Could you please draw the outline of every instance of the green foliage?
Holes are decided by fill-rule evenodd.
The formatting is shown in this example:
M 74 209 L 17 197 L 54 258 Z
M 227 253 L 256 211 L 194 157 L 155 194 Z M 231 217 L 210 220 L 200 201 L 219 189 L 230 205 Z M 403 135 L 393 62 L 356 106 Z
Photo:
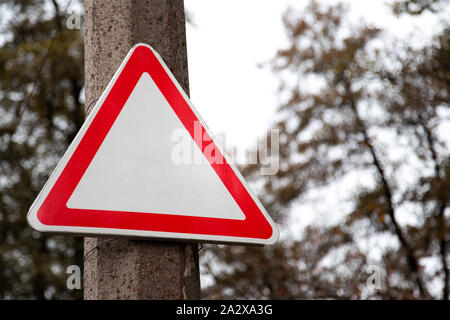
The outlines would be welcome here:
M 82 244 L 80 239 L 61 237 L 48 237 L 32 230 L 26 222 L 27 211 L 61 156 L 74 137 L 84 120 L 81 92 L 83 87 L 83 44 L 80 32 L 66 29 L 64 13 L 56 1 L 6 1 L 1 5 L 0 20 L 4 21 L 0 49 L 0 299 L 21 298 L 47 299 L 58 298 L 80 298 L 80 292 L 71 292 L 66 287 L 66 269 L 68 265 L 81 262 Z

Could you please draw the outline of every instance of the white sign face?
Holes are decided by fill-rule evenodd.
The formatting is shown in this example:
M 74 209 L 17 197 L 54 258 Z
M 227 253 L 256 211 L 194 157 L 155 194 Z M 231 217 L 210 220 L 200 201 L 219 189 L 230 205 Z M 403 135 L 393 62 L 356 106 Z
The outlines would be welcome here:
M 139 44 L 132 48 L 92 111 L 78 134 L 30 209 L 28 220 L 32 227 L 42 232 L 69 233 L 83 235 L 112 235 L 142 238 L 175 239 L 206 242 L 272 244 L 278 240 L 278 229 L 239 172 L 211 138 L 211 134 L 182 89 L 160 57 L 150 46 Z

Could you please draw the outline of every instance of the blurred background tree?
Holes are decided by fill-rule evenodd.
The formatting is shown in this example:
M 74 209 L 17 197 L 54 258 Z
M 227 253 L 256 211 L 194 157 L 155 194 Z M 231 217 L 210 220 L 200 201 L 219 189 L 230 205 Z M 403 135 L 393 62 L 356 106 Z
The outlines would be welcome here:
M 281 103 L 275 128 L 280 129 L 280 169 L 277 175 L 262 177 L 257 165 L 245 167 L 245 174 L 258 185 L 263 184 L 260 196 L 269 212 L 276 216 L 286 236 L 276 246 L 261 248 L 228 246 L 210 247 L 203 254 L 203 271 L 211 275 L 212 285 L 203 291 L 207 298 L 269 298 L 273 299 L 314 298 L 354 299 L 365 298 L 406 299 L 449 298 L 448 242 L 449 238 L 450 163 L 448 149 L 450 64 L 448 19 L 441 33 L 423 47 L 416 47 L 412 41 L 390 43 L 383 31 L 364 24 L 349 25 L 345 6 L 339 4 L 327 7 L 313 1 L 303 12 L 288 9 L 283 19 L 289 43 L 287 48 L 278 51 L 270 65 L 281 81 L 280 92 Z M 312 190 L 324 189 L 331 186 L 348 191 L 348 209 L 338 222 L 311 224 L 302 233 L 289 215 L 295 206 L 307 200 Z M 443 1 L 410 1 L 394 2 L 392 9 L 396 15 L 409 14 L 418 15 L 425 11 L 437 12 L 450 3 Z M 372 270 L 380 270 L 380 282 L 376 289 L 370 286 Z M 216 265 L 223 265 L 223 272 L 215 273 Z M 328 191 L 323 197 L 337 197 Z
M 40 0 L 5 0 L 0 5 L 0 98 L 0 299 L 32 299 L 81 298 L 81 291 L 69 291 L 66 287 L 66 266 L 80 263 L 82 256 L 82 240 L 69 237 L 44 236 L 30 228 L 26 221 L 26 213 L 51 172 L 84 121 L 84 105 L 82 101 L 83 77 L 83 41 L 80 31 L 66 28 L 65 2 Z
M 257 165 L 244 167 L 244 174 L 260 189 L 259 195 L 268 210 L 280 222 L 283 240 L 271 247 L 218 246 L 208 245 L 202 251 L 202 272 L 209 281 L 203 292 L 205 298 L 271 298 L 275 299 L 312 298 L 356 299 L 361 298 L 412 299 L 449 297 L 448 243 L 450 223 L 448 212 L 450 177 L 450 165 L 448 149 L 450 64 L 448 19 L 436 37 L 420 47 L 409 41 L 396 41 L 387 37 L 384 31 L 361 23 L 354 26 L 348 22 L 345 5 L 325 6 L 312 2 L 304 11 L 288 9 L 283 19 L 289 45 L 277 53 L 270 65 L 280 81 L 280 105 L 274 127 L 280 129 L 280 170 L 275 176 L 261 176 Z M 81 5 L 80 1 L 34 0 L 4 0 L 0 5 L 0 205 L 0 299 L 11 298 L 59 299 L 81 297 L 81 291 L 67 291 L 65 267 L 82 262 L 82 240 L 69 237 L 44 236 L 28 227 L 25 218 L 29 207 L 83 122 L 83 41 L 81 32 L 66 28 L 66 9 L 70 3 Z M 311 194 L 322 189 L 321 202 L 334 197 L 337 189 L 346 191 L 345 212 L 335 221 L 323 221 L 301 229 L 292 213 L 298 205 L 310 201 Z M 402 0 L 392 3 L 392 12 L 397 15 L 437 14 L 449 2 L 437 0 Z M 370 270 L 381 271 L 379 288 L 368 287 Z

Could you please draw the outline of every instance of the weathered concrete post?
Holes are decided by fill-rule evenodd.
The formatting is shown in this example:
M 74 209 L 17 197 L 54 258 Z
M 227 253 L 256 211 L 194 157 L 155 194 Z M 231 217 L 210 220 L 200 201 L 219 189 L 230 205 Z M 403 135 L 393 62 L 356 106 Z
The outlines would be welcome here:
M 188 92 L 188 78 L 184 6 L 183 0 L 85 0 L 85 75 L 86 107 L 92 101 L 99 97 L 130 48 L 135 44 L 140 42 L 149 44 L 158 51 L 185 91 Z M 191 244 L 145 241 L 115 240 L 103 244 L 89 254 L 84 263 L 84 299 L 199 299 L 200 288 L 197 245 Z M 85 238 L 85 253 L 104 239 Z M 87 115 L 91 110 L 86 110 Z

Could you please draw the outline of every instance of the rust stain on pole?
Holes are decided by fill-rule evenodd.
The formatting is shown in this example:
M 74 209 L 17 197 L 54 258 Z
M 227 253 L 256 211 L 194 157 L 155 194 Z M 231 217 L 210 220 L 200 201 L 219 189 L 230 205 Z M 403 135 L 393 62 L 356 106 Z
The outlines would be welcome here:
M 184 5 L 183 0 L 85 0 L 85 78 L 86 106 L 92 101 L 100 96 L 128 51 L 134 44 L 142 42 L 151 45 L 162 57 L 185 91 L 189 93 L 185 26 Z M 196 244 L 120 239 L 103 244 L 89 254 L 84 263 L 84 299 L 198 299 L 200 295 L 198 252 Z M 85 238 L 85 253 L 104 239 Z M 91 110 L 85 110 L 87 115 Z M 92 110 L 94 104 L 89 105 Z

